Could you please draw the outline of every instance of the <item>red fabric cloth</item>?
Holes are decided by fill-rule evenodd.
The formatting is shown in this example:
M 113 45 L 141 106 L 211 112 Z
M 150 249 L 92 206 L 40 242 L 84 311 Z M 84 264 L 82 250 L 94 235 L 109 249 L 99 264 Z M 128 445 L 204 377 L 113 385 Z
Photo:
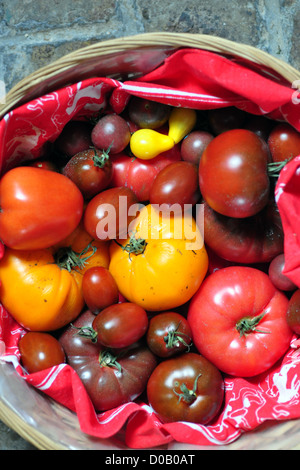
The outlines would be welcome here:
M 251 113 L 267 115 L 275 119 L 284 120 L 300 130 L 300 106 L 295 96 L 295 89 L 274 73 L 242 60 L 233 60 L 214 53 L 200 50 L 182 49 L 170 56 L 160 67 L 135 81 L 122 82 L 106 78 L 94 78 L 82 81 L 38 98 L 11 111 L 0 121 L 0 159 L 2 172 L 25 161 L 39 157 L 44 153 L 48 141 L 53 142 L 69 120 L 91 115 L 109 105 L 117 112 L 122 112 L 131 95 L 141 96 L 176 106 L 183 106 L 205 109 L 232 105 Z M 109 438 L 125 427 L 125 438 L 127 446 L 134 448 L 151 448 L 174 441 L 202 445 L 224 445 L 235 440 L 246 431 L 254 429 L 265 421 L 300 418 L 300 355 L 297 338 L 293 339 L 290 349 L 280 362 L 266 373 L 253 379 L 245 379 L 225 377 L 225 402 L 219 417 L 207 427 L 184 422 L 163 424 L 147 404 L 137 401 L 100 414 L 96 413 L 86 392 L 75 371 L 68 365 L 63 365 L 31 375 L 26 374 L 19 364 L 18 338 L 25 332 L 4 309 L 0 307 L 0 353 L 1 359 L 12 363 L 22 378 L 35 387 L 77 413 L 82 431 L 99 438 Z M 286 273 L 300 287 L 300 232 L 298 218 L 300 207 L 300 157 L 289 163 L 281 174 L 276 189 L 276 195 L 286 235 Z

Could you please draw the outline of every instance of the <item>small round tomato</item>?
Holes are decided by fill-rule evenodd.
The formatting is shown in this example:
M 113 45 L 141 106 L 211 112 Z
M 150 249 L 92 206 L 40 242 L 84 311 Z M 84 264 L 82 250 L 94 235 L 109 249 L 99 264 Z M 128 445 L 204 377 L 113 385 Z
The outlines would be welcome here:
M 192 163 L 183 161 L 179 161 L 171 164 L 160 171 L 154 180 L 150 192 L 150 204 L 164 205 L 166 208 L 176 208 L 177 205 L 180 210 L 187 204 L 194 205 L 199 200 L 200 196 L 198 177 L 198 169 L 196 165 Z
M 20 354 L 21 363 L 29 374 L 34 373 L 66 362 L 64 350 L 59 342 L 55 337 L 48 333 L 40 332 L 27 332 L 19 341 L 18 345 Z
M 94 148 L 90 148 L 73 156 L 68 162 L 63 169 L 63 174 L 75 183 L 78 188 L 79 188 L 85 199 L 89 199 L 97 194 L 107 188 L 111 181 L 112 177 L 112 165 L 107 152 L 98 150 Z
M 160 357 L 164 358 L 169 357 L 184 351 L 189 350 L 192 344 L 192 340 L 191 339 L 192 335 L 190 327 L 185 317 L 176 312 L 164 312 L 153 316 L 150 320 L 146 338 L 148 346 L 153 353 Z
M 286 316 L 288 325 L 295 334 L 300 335 L 300 289 L 297 289 L 293 294 L 290 299 L 288 305 L 287 312 Z
M 85 210 L 83 221 L 85 229 L 93 239 L 103 240 L 114 239 L 118 237 L 121 237 L 126 239 L 130 222 L 135 218 L 136 212 L 131 210 L 135 208 L 138 201 L 137 197 L 131 189 L 124 187 L 107 189 L 96 195 L 89 201 Z
M 198 165 L 200 161 L 202 155 L 205 149 L 209 143 L 213 140 L 214 136 L 210 133 L 206 131 L 196 130 L 198 131 L 193 131 L 188 135 L 184 138 L 181 144 L 181 155 L 183 160 L 188 162 L 193 163 Z
M 225 216 L 240 218 L 249 217 L 256 214 L 265 207 L 269 199 L 270 185 L 268 170 L 269 151 L 266 143 L 253 132 L 243 129 L 234 129 L 220 134 L 211 141 L 203 153 L 199 166 L 199 181 L 201 194 L 211 208 Z
M 92 313 L 97 314 L 102 310 L 109 306 L 118 302 L 119 298 L 119 292 L 115 281 L 108 269 L 100 266 L 95 266 L 90 268 L 84 273 L 82 281 L 82 290 L 84 299 L 87 306 Z
M 233 266 L 218 270 L 207 277 L 191 301 L 187 318 L 192 331 L 193 342 L 198 351 L 214 364 L 221 371 L 234 376 L 243 377 L 252 377 L 264 372 L 274 365 L 288 350 L 292 336 L 292 332 L 287 323 L 286 316 L 288 300 L 284 293 L 275 288 L 267 274 L 259 270 L 249 267 Z
M 153 371 L 148 381 L 147 388 L 147 396 L 150 405 L 162 420 L 164 422 L 187 421 L 205 425 L 209 423 L 216 417 L 220 410 L 223 402 L 224 394 L 224 385 L 222 376 L 218 369 L 204 357 L 194 353 L 186 353 L 176 357 L 162 361 Z
M 89 149 L 92 145 L 91 135 L 92 127 L 89 123 L 82 121 L 69 121 L 65 126 L 59 136 L 55 142 L 55 147 L 57 151 L 61 154 L 61 159 L 66 159 L 73 156 L 78 153 L 85 150 Z
M 227 107 L 214 109 L 208 111 L 208 120 L 211 128 L 213 132 L 217 135 L 232 129 L 241 128 L 246 118 L 247 114 L 243 111 L 237 108 L 233 107 Z
M 300 133 L 290 125 L 286 123 L 280 123 L 275 126 L 271 132 L 268 139 L 268 143 L 273 161 L 278 162 L 291 159 L 299 155 L 300 155 Z
M 103 117 L 97 122 L 92 131 L 91 135 L 92 141 L 95 147 L 99 149 L 108 151 L 112 154 L 122 152 L 129 143 L 131 135 L 129 127 L 125 119 L 120 116 L 116 114 L 108 114 Z
M 268 273 L 271 280 L 275 287 L 281 290 L 286 291 L 294 291 L 297 287 L 288 277 L 283 274 L 283 272 L 285 265 L 285 256 L 283 252 L 274 258 L 270 263 Z
M 106 308 L 96 315 L 92 323 L 92 327 L 88 328 L 82 327 L 79 331 L 79 336 L 84 336 L 108 348 L 116 349 L 128 347 L 142 338 L 147 331 L 148 323 L 148 317 L 146 311 L 137 305 L 129 302 L 125 302 L 112 305 Z
M 157 129 L 166 123 L 169 117 L 172 108 L 170 106 L 143 98 L 133 96 L 130 100 L 128 107 L 128 111 L 129 117 L 139 128 Z

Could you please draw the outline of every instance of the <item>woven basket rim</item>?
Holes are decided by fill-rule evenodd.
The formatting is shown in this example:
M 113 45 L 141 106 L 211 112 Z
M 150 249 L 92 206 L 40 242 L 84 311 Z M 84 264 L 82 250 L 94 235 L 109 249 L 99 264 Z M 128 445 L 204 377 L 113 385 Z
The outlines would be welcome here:
M 32 88 L 47 79 L 58 75 L 78 65 L 94 58 L 113 54 L 135 49 L 144 49 L 164 47 L 172 49 L 176 49 L 184 47 L 204 49 L 209 51 L 237 56 L 255 63 L 261 65 L 271 68 L 285 79 L 292 84 L 295 81 L 300 79 L 300 72 L 292 66 L 264 51 L 250 45 L 237 42 L 231 40 L 216 36 L 202 34 L 167 32 L 150 32 L 101 41 L 84 47 L 70 53 L 40 68 L 18 82 L 6 95 L 4 100 L 4 104 L 0 105 L 0 119 L 8 112 L 16 106 Z

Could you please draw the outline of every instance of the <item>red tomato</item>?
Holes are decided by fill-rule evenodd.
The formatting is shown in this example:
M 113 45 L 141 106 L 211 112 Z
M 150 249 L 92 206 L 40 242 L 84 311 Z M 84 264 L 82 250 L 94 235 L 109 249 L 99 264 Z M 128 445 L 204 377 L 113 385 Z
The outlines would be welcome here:
M 84 274 L 82 281 L 82 291 L 85 302 L 87 306 L 94 314 L 98 314 L 102 310 L 119 301 L 119 293 L 117 285 L 109 270 L 101 266 L 90 267 Z
M 286 318 L 288 299 L 283 293 L 275 288 L 266 273 L 250 267 L 229 267 L 219 270 L 208 276 L 191 301 L 187 319 L 191 328 L 195 347 L 220 370 L 233 376 L 246 377 L 251 377 L 266 371 L 272 366 L 285 354 L 289 347 L 292 336 L 292 332 L 287 323 Z
M 271 132 L 268 139 L 268 143 L 273 161 L 276 162 L 282 161 L 293 158 L 300 155 L 300 133 L 290 125 L 286 123 L 277 124 Z
M 195 353 L 185 353 L 170 359 L 164 360 L 155 368 L 148 381 L 147 390 L 147 395 L 149 403 L 154 410 L 164 422 L 184 421 L 197 423 L 205 425 L 209 423 L 216 417 L 220 410 L 223 402 L 224 392 L 224 386 L 222 376 L 218 369 L 205 358 Z
M 211 208 L 225 216 L 241 218 L 248 217 L 256 214 L 265 207 L 269 199 L 270 185 L 268 170 L 269 151 L 266 143 L 253 132 L 242 129 L 235 129 L 220 134 L 209 143 L 202 156 L 199 166 L 199 181 L 201 194 Z
M 109 410 L 136 399 L 145 389 L 149 378 L 157 363 L 155 356 L 147 347 L 137 343 L 127 348 L 119 350 L 109 350 L 97 343 L 93 343 L 87 338 L 74 334 L 74 328 L 71 324 L 60 337 L 60 341 L 66 353 L 68 363 L 78 374 L 89 395 L 96 410 L 101 411 Z M 74 323 L 75 328 L 86 327 L 91 327 L 95 316 L 91 312 L 87 311 L 80 316 Z
M 94 196 L 108 187 L 112 177 L 112 165 L 108 153 L 95 149 L 90 148 L 90 149 L 80 152 L 73 156 L 68 162 L 63 169 L 63 174 L 72 180 L 80 190 L 85 199 L 90 199 Z
M 184 351 L 189 350 L 192 344 L 191 337 L 192 336 L 190 327 L 185 317 L 175 312 L 166 312 L 155 315 L 150 320 L 146 338 L 148 346 L 153 353 L 160 357 L 164 358 L 169 357 Z
M 148 160 L 141 160 L 137 158 L 130 157 L 123 153 L 111 156 L 111 159 L 113 167 L 113 175 L 111 185 L 112 187 L 124 186 L 130 188 L 141 202 L 149 201 L 151 187 L 155 178 L 160 171 L 171 163 L 178 162 L 181 158 L 179 145 L 175 145 L 171 150 L 167 151 L 152 159 Z
M 84 217 L 84 225 L 85 229 L 93 239 L 105 240 L 119 238 L 117 237 L 127 238 L 128 225 L 137 215 L 134 209 L 138 201 L 136 196 L 131 189 L 124 187 L 117 187 L 104 190 L 89 201 L 85 210 Z M 131 208 L 133 213 L 129 212 Z
M 200 198 L 200 195 L 198 179 L 198 167 L 192 163 L 184 161 L 180 161 L 171 164 L 160 171 L 154 180 L 150 190 L 150 204 L 164 205 L 170 209 L 172 205 L 176 210 L 176 204 L 180 209 L 187 205 L 195 205 Z
M 279 212 L 275 202 L 270 202 L 262 211 L 251 217 L 239 219 L 224 216 L 211 209 L 206 202 L 204 206 L 199 206 L 198 210 L 204 209 L 204 233 L 205 243 L 221 258 L 231 262 L 249 264 L 270 262 L 272 259 L 283 251 L 284 236 Z
M 289 326 L 295 334 L 300 335 L 300 289 L 297 289 L 290 298 L 287 311 L 287 322 Z
M 50 334 L 42 332 L 28 332 L 20 339 L 18 345 L 22 364 L 29 374 L 34 373 L 60 364 L 65 362 L 65 354 L 61 345 L 57 339 Z
M 84 327 L 80 329 L 78 335 L 86 337 L 108 348 L 116 349 L 128 347 L 142 338 L 147 331 L 148 323 L 148 317 L 146 311 L 135 303 L 125 302 L 112 305 L 106 308 L 96 315 L 92 323 L 92 327 L 88 328 Z
M 11 248 L 26 250 L 33 250 L 46 248 L 56 244 L 72 233 L 80 222 L 83 211 L 83 196 L 75 184 L 62 174 L 47 170 L 31 167 L 18 167 L 7 172 L 0 181 L 0 203 L 1 207 L 0 218 L 0 237 L 4 244 Z

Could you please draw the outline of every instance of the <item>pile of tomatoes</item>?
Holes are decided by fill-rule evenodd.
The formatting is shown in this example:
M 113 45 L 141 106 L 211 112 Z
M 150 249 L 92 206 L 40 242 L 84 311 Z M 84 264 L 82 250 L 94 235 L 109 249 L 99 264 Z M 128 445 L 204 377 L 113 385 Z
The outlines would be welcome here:
M 127 107 L 120 116 L 108 110 L 91 121 L 69 121 L 46 158 L 10 170 L 0 179 L 0 237 L 6 249 L 0 264 L 0 302 L 26 332 L 19 341 L 20 360 L 25 370 L 31 374 L 65 362 L 71 365 L 80 377 L 97 411 L 112 409 L 143 395 L 163 421 L 189 421 L 206 425 L 219 415 L 224 401 L 224 374 L 241 377 L 252 377 L 268 370 L 287 352 L 294 334 L 300 334 L 300 291 L 284 274 L 283 231 L 274 196 L 276 177 L 285 163 L 300 154 L 300 135 L 291 126 L 233 108 L 204 111 L 172 107 L 132 96 Z

